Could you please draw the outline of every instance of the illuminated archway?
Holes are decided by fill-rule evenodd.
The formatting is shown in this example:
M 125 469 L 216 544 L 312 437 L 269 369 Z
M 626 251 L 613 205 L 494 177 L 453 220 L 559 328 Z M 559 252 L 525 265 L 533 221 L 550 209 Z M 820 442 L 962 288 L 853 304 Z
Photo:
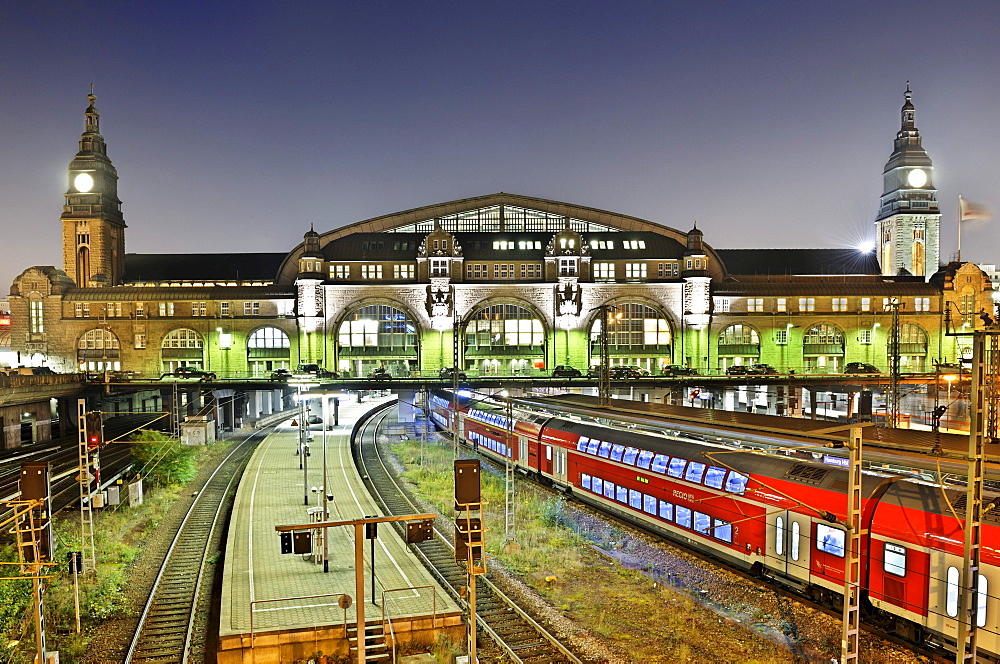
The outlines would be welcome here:
M 545 328 L 540 315 L 529 307 L 517 302 L 492 302 L 479 307 L 467 318 L 464 328 L 465 337 L 464 352 L 466 369 L 476 369 L 483 374 L 524 375 L 544 368 L 545 354 Z
M 281 329 L 271 326 L 256 328 L 248 337 L 246 350 L 247 354 L 247 365 L 251 375 L 258 376 L 268 375 L 272 370 L 290 367 L 290 340 L 287 334 Z
M 337 326 L 337 348 L 338 370 L 362 377 L 376 367 L 384 367 L 392 374 L 399 377 L 406 376 L 418 369 L 418 352 L 419 330 L 413 317 L 404 309 L 395 303 L 379 301 L 364 303 L 348 311 Z
M 608 328 L 607 342 L 611 366 L 623 364 L 636 365 L 651 373 L 659 373 L 661 366 L 671 363 L 672 326 L 669 319 L 660 309 L 643 302 L 633 301 L 609 302 L 614 308 Z M 600 351 L 603 326 L 602 317 L 599 310 L 594 312 L 589 329 L 591 365 L 600 364 Z
M 181 366 L 188 366 L 201 369 L 205 368 L 204 363 L 204 343 L 202 335 L 196 331 L 188 328 L 178 328 L 167 333 L 163 338 L 161 345 L 161 360 L 163 372 L 170 372 Z
M 806 330 L 803 339 L 803 366 L 806 371 L 818 373 L 837 373 L 842 370 L 845 351 L 844 333 L 838 326 L 827 323 L 821 323 L 812 326 Z
M 757 363 L 760 357 L 760 339 L 758 331 L 749 325 L 739 324 L 733 324 L 720 331 L 718 338 L 718 354 L 721 369 L 725 369 L 734 364 L 742 364 L 746 365 Z
M 94 328 L 82 334 L 77 343 L 77 360 L 79 368 L 83 371 L 121 370 L 120 355 L 120 342 L 114 333 L 104 328 Z

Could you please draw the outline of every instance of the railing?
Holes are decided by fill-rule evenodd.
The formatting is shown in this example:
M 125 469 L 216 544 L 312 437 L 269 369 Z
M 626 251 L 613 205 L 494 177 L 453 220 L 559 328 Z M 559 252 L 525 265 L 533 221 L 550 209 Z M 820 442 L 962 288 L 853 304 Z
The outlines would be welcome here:
M 19 374 L 11 375 L 0 373 L 0 388 L 13 388 L 46 385 L 62 385 L 74 383 L 81 383 L 85 381 L 85 376 L 82 374 L 56 374 L 34 375 L 23 375 Z
M 414 591 L 424 589 L 431 589 L 432 593 L 432 620 L 431 629 L 436 629 L 437 625 L 437 588 L 432 585 L 424 585 L 426 586 L 409 587 L 387 590 L 383 590 L 382 595 L 382 617 L 383 633 L 386 633 L 386 624 L 388 624 L 389 641 L 392 649 L 392 661 L 394 664 L 397 660 L 397 647 L 392 619 L 391 615 L 388 615 L 388 604 L 386 596 L 390 593 L 408 591 Z
M 278 602 L 286 602 L 299 600 L 316 599 L 331 597 L 335 597 L 339 598 L 347 596 L 345 593 L 330 593 L 317 595 L 288 597 L 284 598 L 277 598 L 261 600 L 254 600 L 250 602 L 250 626 L 251 638 L 250 645 L 252 657 L 252 661 L 255 661 L 254 645 L 255 641 L 254 608 L 256 604 L 262 604 Z M 289 606 L 272 609 L 264 609 L 270 611 L 291 610 L 305 607 L 298 606 Z M 344 625 L 346 638 L 347 623 L 346 616 L 346 609 L 343 609 L 345 614 Z M 339 602 L 336 603 L 339 607 Z

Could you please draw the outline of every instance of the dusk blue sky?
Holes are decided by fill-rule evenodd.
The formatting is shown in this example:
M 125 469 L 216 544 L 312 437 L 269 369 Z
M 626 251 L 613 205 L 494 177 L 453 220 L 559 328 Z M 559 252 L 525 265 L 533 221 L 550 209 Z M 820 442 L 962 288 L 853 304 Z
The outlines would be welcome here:
M 8 2 L 0 10 L 0 70 L 4 84 L 0 175 L 1 289 L 29 265 L 61 265 L 60 222 L 67 167 L 77 149 L 90 83 L 94 83 L 108 152 L 120 175 L 119 192 L 127 224 L 126 250 L 139 253 L 288 251 L 313 224 L 320 232 L 367 218 L 445 201 L 504 191 L 612 210 L 687 231 L 695 221 L 714 247 L 842 247 L 873 237 L 883 167 L 891 152 L 907 79 L 911 82 L 918 126 L 933 164 L 943 215 L 942 260 L 954 256 L 957 195 L 999 210 L 1000 6 L 995 2 L 535 2 Z M 963 231 L 963 259 L 1000 264 L 999 219 Z

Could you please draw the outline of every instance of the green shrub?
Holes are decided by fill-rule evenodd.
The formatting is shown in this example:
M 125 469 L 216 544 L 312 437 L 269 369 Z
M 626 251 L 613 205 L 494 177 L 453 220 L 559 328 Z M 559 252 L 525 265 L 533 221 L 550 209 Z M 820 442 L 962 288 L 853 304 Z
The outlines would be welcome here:
M 140 468 L 140 473 L 149 482 L 155 485 L 164 486 L 175 484 L 183 484 L 193 479 L 197 471 L 197 453 L 195 448 L 185 445 L 159 432 L 142 430 L 131 437 L 135 443 L 132 447 L 132 453 Z

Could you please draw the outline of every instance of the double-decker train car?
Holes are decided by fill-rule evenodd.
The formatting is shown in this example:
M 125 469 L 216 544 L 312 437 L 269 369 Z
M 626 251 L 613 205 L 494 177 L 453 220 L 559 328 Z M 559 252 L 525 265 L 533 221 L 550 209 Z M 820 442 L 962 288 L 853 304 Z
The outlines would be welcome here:
M 842 593 L 848 536 L 845 530 L 848 480 L 847 469 L 813 459 L 810 454 L 791 456 L 736 449 L 687 437 L 605 425 L 460 398 L 455 431 L 483 455 L 512 461 L 518 470 L 569 493 L 581 501 L 656 532 L 687 547 L 794 588 L 817 601 L 836 607 Z M 953 649 L 958 634 L 964 534 L 965 491 L 910 477 L 865 471 L 863 478 L 861 561 L 864 617 L 916 643 L 932 643 Z M 981 655 L 996 660 L 1000 654 L 1000 515 L 986 509 L 983 519 L 976 601 L 977 642 Z M 434 394 L 431 401 L 436 423 L 449 422 L 453 401 Z M 988 492 L 984 500 L 1000 503 L 1000 496 Z

